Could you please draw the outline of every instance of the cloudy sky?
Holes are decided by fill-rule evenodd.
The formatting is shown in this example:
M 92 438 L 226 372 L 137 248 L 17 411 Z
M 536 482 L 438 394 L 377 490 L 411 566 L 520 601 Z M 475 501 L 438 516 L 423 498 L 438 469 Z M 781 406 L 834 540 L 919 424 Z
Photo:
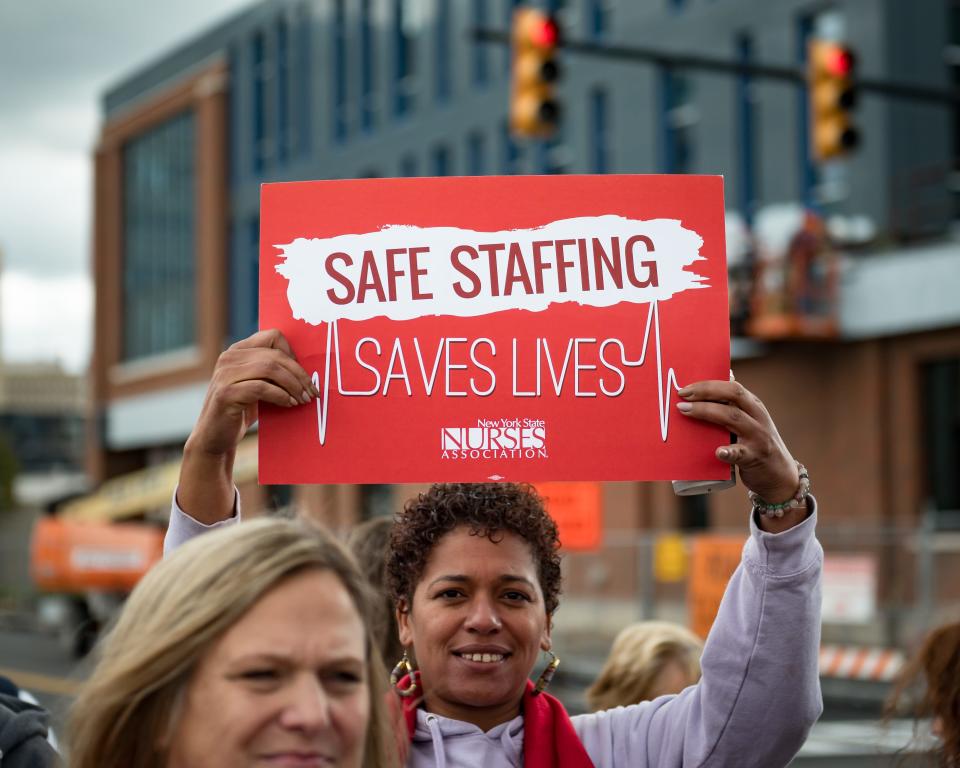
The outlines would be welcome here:
M 105 88 L 237 10 L 252 4 L 250 0 L 82 0 L 0 0 L 0 250 L 4 262 L 0 289 L 0 331 L 3 359 L 16 361 L 59 359 L 72 371 L 83 371 L 90 355 L 93 300 L 89 266 L 91 258 L 92 180 L 91 155 L 100 126 L 99 101 Z

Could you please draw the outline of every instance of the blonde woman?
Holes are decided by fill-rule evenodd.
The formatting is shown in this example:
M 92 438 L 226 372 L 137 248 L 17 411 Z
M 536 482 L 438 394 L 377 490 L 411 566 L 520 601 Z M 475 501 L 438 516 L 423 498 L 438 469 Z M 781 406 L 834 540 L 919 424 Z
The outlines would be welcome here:
M 370 632 L 370 601 L 362 578 L 346 550 L 328 535 L 295 521 L 260 520 L 215 532 L 189 542 L 152 569 L 132 593 L 118 621 L 100 648 L 100 659 L 73 706 L 69 728 L 69 757 L 74 768 L 239 768 L 256 765 L 319 765 L 346 768 L 393 766 L 397 743 L 391 731 L 382 663 Z
M 699 680 L 701 674 L 700 665 L 703 644 L 699 637 L 682 626 L 662 621 L 636 622 L 623 629 L 615 639 L 608 657 L 601 672 L 586 694 L 589 706 L 594 712 L 634 704 L 669 694 L 676 694 Z

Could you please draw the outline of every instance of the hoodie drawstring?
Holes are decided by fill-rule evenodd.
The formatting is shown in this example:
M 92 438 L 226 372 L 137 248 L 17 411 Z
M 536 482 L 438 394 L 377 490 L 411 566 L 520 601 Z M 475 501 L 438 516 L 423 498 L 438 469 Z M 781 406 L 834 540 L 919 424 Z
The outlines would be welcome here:
M 430 714 L 425 717 L 431 736 L 435 759 L 436 768 L 446 768 L 446 764 L 443 739 L 440 729 L 439 722 L 436 716 Z

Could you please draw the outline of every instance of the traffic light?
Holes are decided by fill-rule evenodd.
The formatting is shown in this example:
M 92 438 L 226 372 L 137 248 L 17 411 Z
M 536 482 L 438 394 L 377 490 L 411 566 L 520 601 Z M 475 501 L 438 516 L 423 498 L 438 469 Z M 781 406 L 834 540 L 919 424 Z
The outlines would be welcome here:
M 512 22 L 512 81 L 510 111 L 510 123 L 512 132 L 517 136 L 548 138 L 555 133 L 560 119 L 560 107 L 556 98 L 555 85 L 560 75 L 560 69 L 556 54 L 560 33 L 556 18 L 542 11 L 529 8 L 519 8 L 514 11 Z
M 859 132 L 853 121 L 851 112 L 857 102 L 857 92 L 853 81 L 856 64 L 855 55 L 849 48 L 836 42 L 815 39 L 810 41 L 808 51 L 807 84 L 810 118 L 810 143 L 813 156 L 818 162 L 847 154 L 858 146 L 860 139 Z

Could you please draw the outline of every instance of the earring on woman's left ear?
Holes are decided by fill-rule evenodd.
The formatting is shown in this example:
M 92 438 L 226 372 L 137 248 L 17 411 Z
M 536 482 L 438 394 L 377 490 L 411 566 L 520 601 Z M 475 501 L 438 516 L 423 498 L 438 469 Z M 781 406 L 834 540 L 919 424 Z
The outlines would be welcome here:
M 551 659 L 540 675 L 535 685 L 534 690 L 532 695 L 537 695 L 545 690 L 550 683 L 560 663 L 558 657 L 549 649 L 544 652 L 550 655 Z

